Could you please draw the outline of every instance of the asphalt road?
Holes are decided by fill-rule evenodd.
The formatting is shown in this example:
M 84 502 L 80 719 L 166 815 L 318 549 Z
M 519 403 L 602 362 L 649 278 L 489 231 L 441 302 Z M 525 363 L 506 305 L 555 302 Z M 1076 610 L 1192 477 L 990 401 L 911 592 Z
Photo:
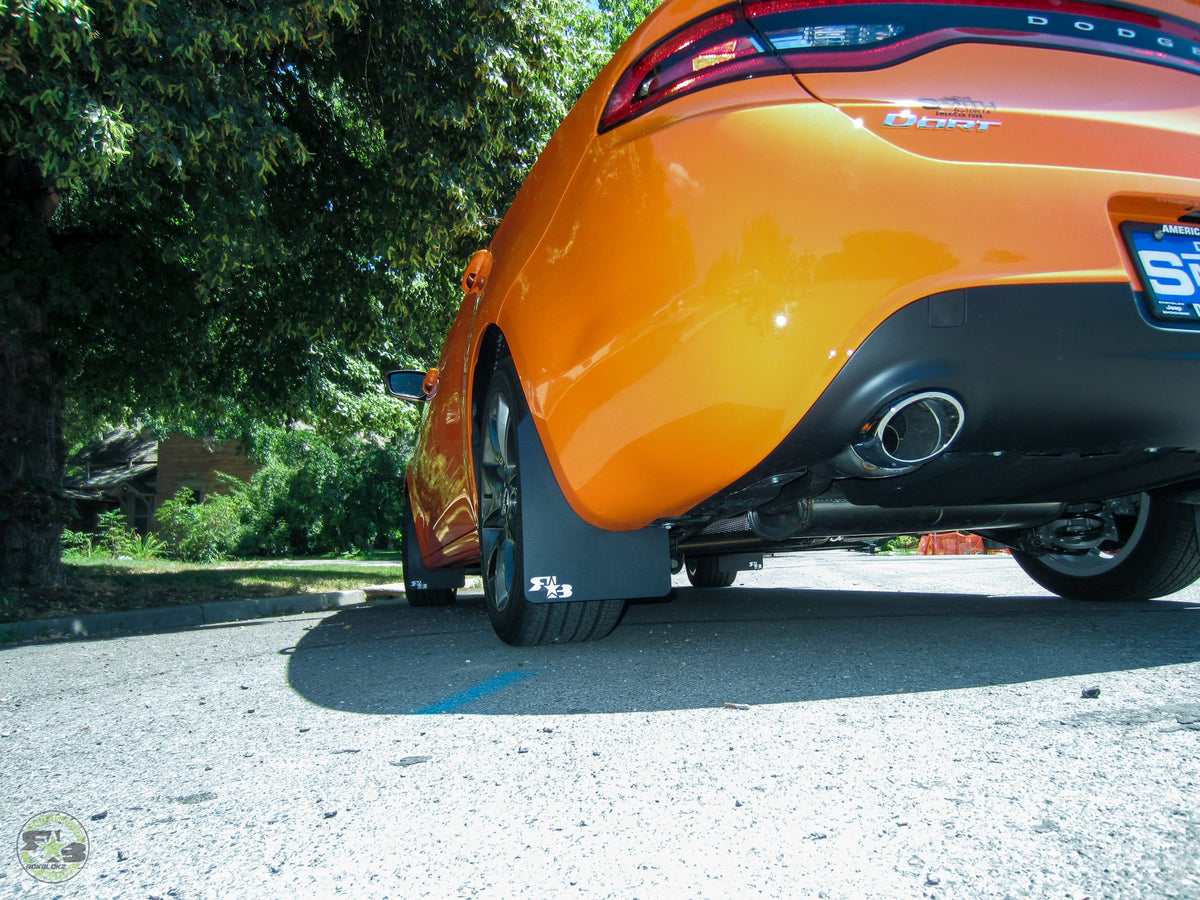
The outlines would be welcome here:
M 477 595 L 449 609 L 363 608 L 158 634 L 0 648 L 0 897 L 453 897 L 1200 898 L 1200 588 L 1149 604 L 1080 605 L 1047 596 L 1004 557 L 899 559 L 838 552 L 780 559 L 726 591 L 678 590 L 674 602 L 634 605 L 614 635 L 597 644 L 516 650 L 495 641 Z M 22 869 L 15 850 L 22 823 L 47 810 L 69 813 L 88 830 L 90 858 L 78 875 L 61 885 L 41 885 Z

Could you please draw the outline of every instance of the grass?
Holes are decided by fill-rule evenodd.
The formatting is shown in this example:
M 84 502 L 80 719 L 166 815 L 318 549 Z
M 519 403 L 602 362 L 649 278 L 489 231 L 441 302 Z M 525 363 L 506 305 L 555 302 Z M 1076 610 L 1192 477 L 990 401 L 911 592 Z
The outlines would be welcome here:
M 380 584 L 403 583 L 401 565 L 387 558 L 364 561 L 311 559 L 307 560 L 234 561 L 214 564 L 194 564 L 154 560 L 121 560 L 97 558 L 66 557 L 66 581 L 61 587 L 40 589 L 10 589 L 0 593 L 0 622 L 26 620 L 228 600 L 349 590 Z

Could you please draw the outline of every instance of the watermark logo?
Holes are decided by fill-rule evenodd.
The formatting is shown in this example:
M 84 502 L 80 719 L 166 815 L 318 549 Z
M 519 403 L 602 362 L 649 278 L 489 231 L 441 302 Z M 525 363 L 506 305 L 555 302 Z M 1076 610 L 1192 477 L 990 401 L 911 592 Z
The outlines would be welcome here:
M 53 811 L 40 814 L 27 821 L 21 830 L 18 839 L 18 857 L 24 870 L 38 880 L 49 883 L 62 883 L 74 877 L 83 868 L 89 853 L 89 845 L 87 835 L 81 823 L 68 814 Z

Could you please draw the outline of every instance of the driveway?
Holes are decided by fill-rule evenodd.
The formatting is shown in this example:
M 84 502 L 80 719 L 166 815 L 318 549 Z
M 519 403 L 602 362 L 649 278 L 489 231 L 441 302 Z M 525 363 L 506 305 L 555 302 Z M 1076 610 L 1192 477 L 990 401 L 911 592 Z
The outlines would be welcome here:
M 592 645 L 514 649 L 496 642 L 477 594 L 448 609 L 370 607 L 157 634 L 0 648 L 0 848 L 0 896 L 159 897 L 291 896 L 324 893 L 379 897 L 540 897 L 1117 898 L 1200 897 L 1200 589 L 1148 604 L 1080 605 L 1047 596 L 1005 558 L 893 558 L 834 551 L 780 559 L 725 590 L 679 589 L 673 602 L 633 605 L 612 637 Z M 47 810 L 70 814 L 87 829 L 90 858 L 70 882 L 42 887 L 20 866 L 15 849 L 22 823 Z

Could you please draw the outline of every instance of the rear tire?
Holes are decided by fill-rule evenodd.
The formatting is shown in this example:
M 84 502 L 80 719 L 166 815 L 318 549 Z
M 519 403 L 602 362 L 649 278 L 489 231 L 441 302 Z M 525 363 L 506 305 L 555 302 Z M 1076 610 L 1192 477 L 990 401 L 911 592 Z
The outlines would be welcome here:
M 690 584 L 697 588 L 723 588 L 731 586 L 736 579 L 738 573 L 734 571 L 723 571 L 719 569 L 717 557 L 699 557 L 694 559 L 688 559 L 685 564 L 686 573 Z
M 1093 601 L 1144 601 L 1172 594 L 1200 579 L 1200 544 L 1197 537 L 1197 512 L 1194 506 L 1170 502 L 1142 493 L 1136 504 L 1136 514 L 1116 517 L 1119 539 L 1086 553 L 1037 555 L 1019 550 L 1012 550 L 1014 560 L 1038 584 L 1064 598 Z
M 521 478 L 517 427 L 529 414 L 510 358 L 504 355 L 497 363 L 487 387 L 479 425 L 480 441 L 475 454 L 476 480 L 479 492 L 481 563 L 486 608 L 496 634 L 513 647 L 596 640 L 609 635 L 618 622 L 626 605 L 623 600 L 576 601 L 533 603 L 526 597 L 522 549 Z

